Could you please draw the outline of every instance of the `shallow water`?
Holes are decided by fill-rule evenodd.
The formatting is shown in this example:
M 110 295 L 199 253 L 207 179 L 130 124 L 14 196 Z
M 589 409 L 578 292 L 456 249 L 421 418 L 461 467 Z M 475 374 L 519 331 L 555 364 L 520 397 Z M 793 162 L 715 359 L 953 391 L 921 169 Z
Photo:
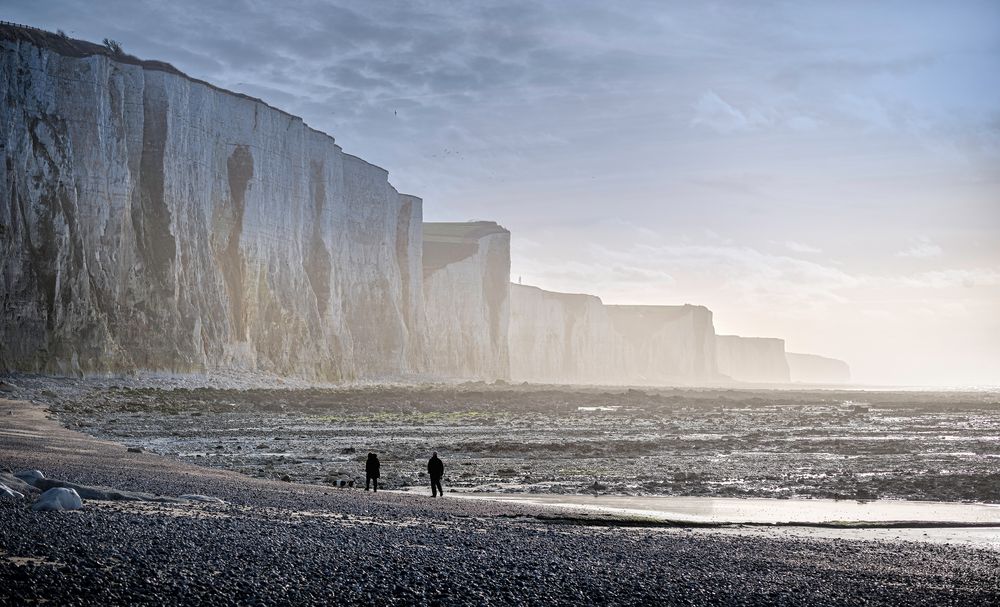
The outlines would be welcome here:
M 465 499 L 485 499 L 577 509 L 581 509 L 660 520 L 698 523 L 789 524 L 911 523 L 920 524 L 996 524 L 1000 530 L 1000 504 L 960 504 L 952 503 L 884 500 L 868 502 L 820 499 L 753 499 L 656 496 L 570 495 L 450 493 L 449 497 Z
M 204 391 L 107 388 L 57 397 L 52 407 L 68 425 L 102 437 L 214 467 L 227 468 L 255 476 L 318 484 L 362 479 L 367 451 L 379 452 L 385 488 L 423 487 L 426 461 L 431 451 L 438 451 L 446 462 L 445 487 L 470 492 L 561 496 L 595 492 L 621 496 L 675 496 L 852 500 L 923 500 L 1000 503 L 1000 395 L 993 393 L 950 393 L 733 390 L 622 390 L 561 387 L 439 387 L 330 390 Z

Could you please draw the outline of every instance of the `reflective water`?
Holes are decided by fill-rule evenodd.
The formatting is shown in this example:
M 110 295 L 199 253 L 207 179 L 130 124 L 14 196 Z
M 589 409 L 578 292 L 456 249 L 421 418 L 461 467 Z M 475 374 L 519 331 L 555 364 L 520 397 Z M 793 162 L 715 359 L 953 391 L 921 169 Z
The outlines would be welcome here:
M 822 524 L 835 523 L 895 523 L 900 522 L 950 524 L 996 524 L 1000 529 L 1000 504 L 966 504 L 931 502 L 878 500 L 867 502 L 819 499 L 796 500 L 646 496 L 612 496 L 455 493 L 448 495 L 468 499 L 488 499 L 575 509 L 581 509 L 661 520 L 700 523 Z

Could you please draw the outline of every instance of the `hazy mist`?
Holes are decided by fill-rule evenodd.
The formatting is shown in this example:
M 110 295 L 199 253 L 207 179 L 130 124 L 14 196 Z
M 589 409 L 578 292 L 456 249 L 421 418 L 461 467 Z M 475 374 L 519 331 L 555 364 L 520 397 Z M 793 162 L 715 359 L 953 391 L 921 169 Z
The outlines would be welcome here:
M 512 231 L 512 279 L 551 290 L 592 293 L 613 304 L 702 304 L 712 309 L 717 332 L 786 338 L 788 351 L 829 355 L 849 361 L 856 382 L 929 385 L 1000 384 L 1000 3 L 843 2 L 820 7 L 798 3 L 714 3 L 498 2 L 492 3 L 406 2 L 350 6 L 318 1 L 281 9 L 264 2 L 101 3 L 5 1 L 3 18 L 94 40 L 111 37 L 137 56 L 167 60 L 191 75 L 265 100 L 334 135 L 345 149 L 390 169 L 395 187 L 424 198 L 427 220 L 495 219 Z

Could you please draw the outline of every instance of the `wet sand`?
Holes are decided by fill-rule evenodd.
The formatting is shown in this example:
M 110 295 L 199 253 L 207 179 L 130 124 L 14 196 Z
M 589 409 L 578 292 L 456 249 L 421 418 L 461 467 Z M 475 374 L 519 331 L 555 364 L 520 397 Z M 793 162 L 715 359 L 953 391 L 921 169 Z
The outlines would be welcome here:
M 844 540 L 762 533 L 729 535 L 727 530 L 645 528 L 625 526 L 627 519 L 601 513 L 490 500 L 440 499 L 386 492 L 376 494 L 255 478 L 146 453 L 128 453 L 122 444 L 100 440 L 63 428 L 37 404 L 0 401 L 0 465 L 11 469 L 38 468 L 55 478 L 165 494 L 200 493 L 224 498 L 228 504 L 178 505 L 88 502 L 82 512 L 33 513 L 22 504 L 0 501 L 0 578 L 4 585 L 4 601 L 15 604 L 292 604 L 614 604 L 795 605 L 840 604 L 912 605 L 984 605 L 1000 601 L 1000 555 L 995 551 L 918 542 Z
M 439 451 L 447 463 L 446 484 L 449 488 L 486 493 L 576 494 L 597 492 L 603 495 L 938 501 L 1000 503 L 1000 395 L 993 393 L 814 391 L 598 388 L 559 386 L 488 386 L 483 384 L 304 389 L 149 388 L 107 383 L 40 380 L 21 382 L 23 396 L 47 403 L 64 423 L 101 438 L 124 442 L 202 465 L 238 471 L 251 476 L 321 484 L 340 477 L 363 481 L 363 461 L 368 450 L 380 453 L 385 488 L 423 487 L 423 465 L 431 451 Z

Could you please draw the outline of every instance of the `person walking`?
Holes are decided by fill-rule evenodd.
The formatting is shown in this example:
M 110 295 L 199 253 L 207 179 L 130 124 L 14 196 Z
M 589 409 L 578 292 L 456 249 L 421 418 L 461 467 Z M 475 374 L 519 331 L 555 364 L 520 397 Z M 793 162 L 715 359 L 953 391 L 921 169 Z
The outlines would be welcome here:
M 437 452 L 434 452 L 428 462 L 427 469 L 430 477 L 432 490 L 432 497 L 437 497 L 439 492 L 442 498 L 444 493 L 441 485 L 441 481 L 444 470 L 444 464 L 438 457 Z
M 378 488 L 378 480 L 380 477 L 380 461 L 376 453 L 369 452 L 366 464 L 366 491 L 368 491 L 371 484 L 374 484 L 374 492 L 377 492 Z

